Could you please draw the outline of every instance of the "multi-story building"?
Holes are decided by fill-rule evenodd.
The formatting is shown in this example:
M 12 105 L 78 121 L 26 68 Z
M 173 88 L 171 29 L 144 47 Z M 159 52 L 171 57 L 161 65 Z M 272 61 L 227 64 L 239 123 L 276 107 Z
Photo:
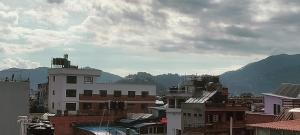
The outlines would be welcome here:
M 184 83 L 184 85 L 178 88 L 174 89 L 170 89 L 168 96 L 169 107 L 167 110 L 167 118 L 168 122 L 167 129 L 168 134 L 180 135 L 181 134 L 216 134 L 218 135 L 229 134 L 230 130 L 229 124 L 231 119 L 233 124 L 232 126 L 234 134 L 240 134 L 244 131 L 245 127 L 245 112 L 247 109 L 247 107 L 232 103 L 234 104 L 228 102 L 228 89 L 224 88 L 218 83 L 218 79 L 215 77 L 203 77 L 201 78 L 193 78 Z
M 49 112 L 59 114 L 69 114 L 92 115 L 101 115 L 103 112 L 103 110 L 107 110 L 111 112 L 142 112 L 146 111 L 148 106 L 155 106 L 156 86 L 152 85 L 127 84 L 109 83 L 97 83 L 96 81 L 101 75 L 101 70 L 91 69 L 79 69 L 78 67 L 70 65 L 70 60 L 69 62 L 66 55 L 65 58 L 57 58 L 53 59 L 53 65 L 56 67 L 49 69 L 49 89 L 48 108 Z
M 20 127 L 21 125 L 17 123 L 18 120 L 18 116 L 28 116 L 29 114 L 29 90 L 30 90 L 28 81 L 21 82 L 17 81 L 18 82 L 12 81 L 10 81 L 6 80 L 8 81 L 0 81 L 0 100 L 2 109 L 1 109 L 0 113 L 1 117 L 0 126 L 1 135 L 16 135 L 20 134 Z

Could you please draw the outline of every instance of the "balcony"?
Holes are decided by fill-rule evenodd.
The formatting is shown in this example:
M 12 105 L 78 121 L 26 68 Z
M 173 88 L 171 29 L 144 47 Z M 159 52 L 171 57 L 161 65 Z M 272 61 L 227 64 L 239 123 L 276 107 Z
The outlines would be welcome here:
M 206 111 L 247 111 L 248 109 L 249 108 L 245 105 L 241 104 L 237 104 L 221 103 L 207 103 L 205 104 L 206 108 Z

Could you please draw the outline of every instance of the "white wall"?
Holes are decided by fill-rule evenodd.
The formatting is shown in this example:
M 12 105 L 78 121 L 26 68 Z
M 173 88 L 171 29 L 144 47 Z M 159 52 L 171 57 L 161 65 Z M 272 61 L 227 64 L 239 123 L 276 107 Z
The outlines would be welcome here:
M 115 89 L 116 90 L 120 90 L 122 91 L 122 95 L 128 95 L 128 91 L 136 91 L 135 95 L 141 95 L 142 91 L 149 91 L 149 95 L 155 96 L 156 94 L 156 86 L 154 85 L 147 85 L 127 84 L 123 84 L 101 83 L 96 83 L 88 84 L 84 83 L 84 78 L 85 74 L 88 74 L 88 76 L 93 76 L 93 80 L 95 81 L 99 74 L 93 73 L 95 71 L 91 69 L 91 73 L 81 69 L 77 70 L 71 69 L 72 73 L 66 69 L 60 69 L 66 71 L 64 72 L 60 72 L 58 71 L 59 69 L 55 69 L 55 72 L 51 71 L 51 69 L 50 68 L 49 75 L 49 95 L 48 106 L 49 112 L 54 113 L 56 113 L 56 110 L 60 110 L 64 111 L 65 109 L 65 103 L 76 103 L 77 107 L 76 106 L 76 110 L 79 110 L 79 95 L 84 93 L 84 90 L 93 90 L 93 94 L 99 94 L 99 90 L 107 90 L 107 94 L 109 95 L 113 95 Z M 69 75 L 76 75 L 77 77 L 77 83 L 75 84 L 67 84 L 66 81 L 66 77 Z M 66 90 L 69 89 L 76 89 L 76 97 L 66 97 Z M 54 109 L 52 109 L 52 102 L 55 102 Z M 55 95 L 51 95 L 53 90 L 55 91 Z M 53 76 L 55 76 L 55 83 L 53 80 Z M 72 112 L 75 113 L 77 112 Z
M 168 108 L 167 111 L 166 116 L 167 114 L 167 135 L 176 135 L 176 129 L 182 130 L 181 114 L 181 109 Z

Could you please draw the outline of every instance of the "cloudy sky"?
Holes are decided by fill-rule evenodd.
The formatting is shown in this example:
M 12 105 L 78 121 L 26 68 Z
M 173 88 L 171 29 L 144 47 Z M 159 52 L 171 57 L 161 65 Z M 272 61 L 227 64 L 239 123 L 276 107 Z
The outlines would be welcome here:
M 0 0 L 0 69 L 13 67 L 26 68 L 33 68 L 41 66 L 50 66 L 50 59 L 68 53 L 74 64 L 81 66 L 88 66 L 93 67 L 124 76 L 139 71 L 146 71 L 154 74 L 167 73 L 194 74 L 219 74 L 229 70 L 233 70 L 243 66 L 250 62 L 256 61 L 271 55 L 284 53 L 293 54 L 300 52 L 299 38 L 300 32 L 300 0 L 295 0 Z

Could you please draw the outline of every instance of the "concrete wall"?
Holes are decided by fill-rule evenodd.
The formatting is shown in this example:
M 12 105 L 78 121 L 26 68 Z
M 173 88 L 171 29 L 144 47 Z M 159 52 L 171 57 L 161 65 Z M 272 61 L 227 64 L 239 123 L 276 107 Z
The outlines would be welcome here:
M 274 104 L 280 104 L 278 105 L 282 106 L 282 99 L 279 97 L 272 96 L 268 95 L 264 95 L 264 112 L 267 114 L 274 114 L 273 110 L 274 108 Z
M 168 108 L 166 113 L 167 117 L 167 135 L 176 135 L 176 129 L 177 129 L 181 130 L 182 133 L 182 124 L 181 118 L 182 119 L 181 113 L 181 109 L 169 108 Z
M 182 119 L 183 123 L 183 127 L 195 127 L 195 128 L 199 127 L 204 126 L 205 122 L 205 104 L 195 103 L 184 103 L 182 106 L 182 115 L 183 113 Z M 190 116 L 187 115 L 190 114 Z
M 25 115 L 29 115 L 29 82 L 0 82 L 0 98 L 1 108 L 0 114 L 1 118 L 0 123 L 0 129 L 1 135 L 20 135 L 19 131 L 20 127 L 18 123 L 17 125 L 18 116 Z

